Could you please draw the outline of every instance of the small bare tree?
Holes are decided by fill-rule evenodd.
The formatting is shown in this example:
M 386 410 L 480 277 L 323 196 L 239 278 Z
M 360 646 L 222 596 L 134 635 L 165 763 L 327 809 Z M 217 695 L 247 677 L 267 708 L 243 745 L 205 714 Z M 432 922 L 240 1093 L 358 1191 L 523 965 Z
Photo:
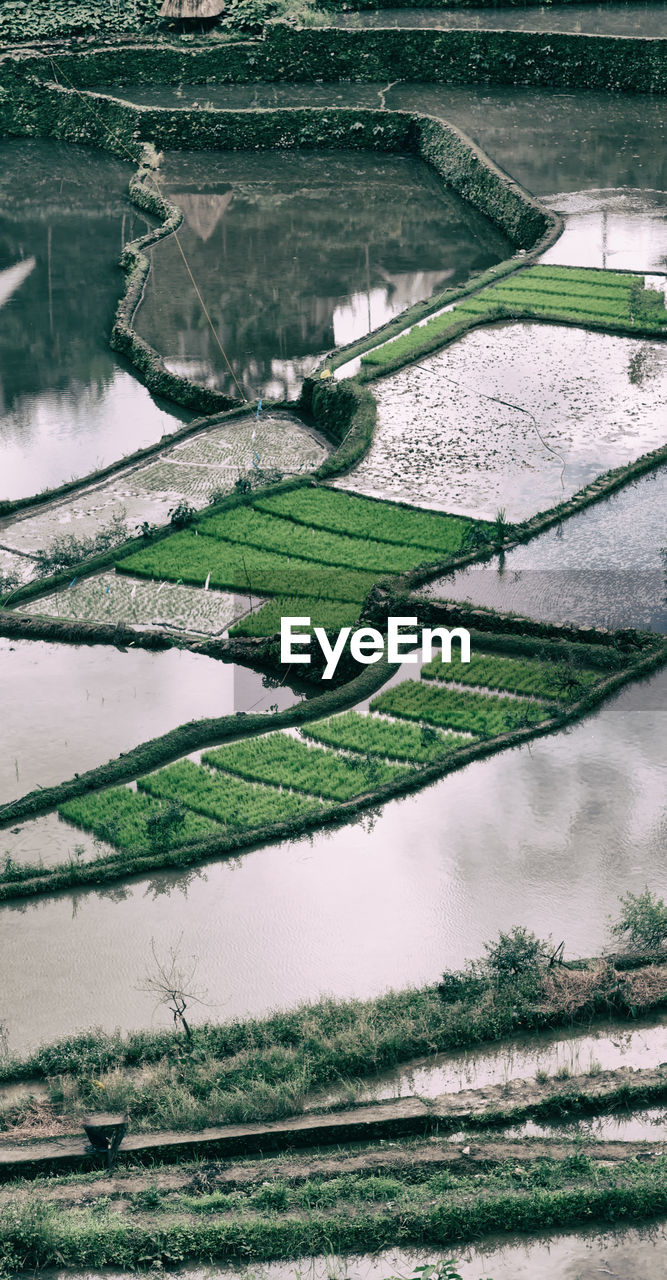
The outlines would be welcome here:
M 146 974 L 145 980 L 138 989 L 156 997 L 156 1008 L 161 1006 L 170 1010 L 176 1028 L 182 1027 L 187 1039 L 192 1039 L 192 1032 L 185 1015 L 190 1004 L 205 1004 L 206 991 L 196 985 L 196 975 L 198 961 L 196 957 L 189 957 L 191 963 L 183 962 L 181 955 L 182 932 L 173 946 L 169 948 L 166 960 L 161 960 L 157 952 L 155 938 L 151 938 L 151 949 L 153 960 L 153 966 Z

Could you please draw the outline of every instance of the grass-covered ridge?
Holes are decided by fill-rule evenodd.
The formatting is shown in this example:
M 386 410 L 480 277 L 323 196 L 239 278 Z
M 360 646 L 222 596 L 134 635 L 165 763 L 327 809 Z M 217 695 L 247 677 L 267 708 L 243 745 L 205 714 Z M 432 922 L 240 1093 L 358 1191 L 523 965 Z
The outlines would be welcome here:
M 473 324 L 505 318 L 549 320 L 642 335 L 667 335 L 667 311 L 663 294 L 653 289 L 644 288 L 644 275 L 596 269 L 535 265 L 510 275 L 455 303 L 452 307 L 362 356 L 362 365 L 371 370 L 392 369 L 437 348 L 441 343 L 457 337 Z

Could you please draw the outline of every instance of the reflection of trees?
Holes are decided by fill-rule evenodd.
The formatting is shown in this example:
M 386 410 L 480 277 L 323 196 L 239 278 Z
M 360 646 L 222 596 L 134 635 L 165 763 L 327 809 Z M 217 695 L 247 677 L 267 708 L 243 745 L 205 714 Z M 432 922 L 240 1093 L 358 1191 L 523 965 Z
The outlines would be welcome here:
M 435 176 L 420 163 L 379 157 L 315 155 L 243 158 L 207 155 L 205 164 L 200 157 L 169 157 L 168 191 L 186 215 L 180 239 L 236 376 L 258 390 L 279 375 L 280 362 L 297 362 L 334 346 L 334 312 L 352 297 L 380 290 L 390 300 L 405 276 L 427 277 L 426 293 L 435 283 L 456 282 L 505 255 L 508 245 L 488 221 L 452 194 L 443 192 Z M 153 272 L 136 322 L 142 335 L 168 359 L 193 363 L 199 373 L 210 370 L 217 386 L 233 391 L 225 366 L 187 277 L 176 243 L 166 239 L 153 250 Z
M 207 877 L 202 867 L 191 867 L 181 873 L 162 872 L 157 876 L 146 880 L 145 896 L 150 897 L 154 900 L 161 896 L 170 896 L 172 892 L 181 892 L 186 899 L 188 895 L 188 889 L 194 880 L 203 879 L 206 883 Z
M 147 220 L 134 214 L 124 198 L 130 168 L 111 158 L 58 144 L 20 142 L 0 144 L 2 175 L 0 182 L 0 271 L 34 256 L 35 266 L 0 310 L 0 404 L 9 410 L 22 396 L 48 390 L 64 391 L 74 384 L 101 388 L 109 381 L 114 363 L 107 341 L 123 280 L 118 265 L 123 240 L 143 232 Z

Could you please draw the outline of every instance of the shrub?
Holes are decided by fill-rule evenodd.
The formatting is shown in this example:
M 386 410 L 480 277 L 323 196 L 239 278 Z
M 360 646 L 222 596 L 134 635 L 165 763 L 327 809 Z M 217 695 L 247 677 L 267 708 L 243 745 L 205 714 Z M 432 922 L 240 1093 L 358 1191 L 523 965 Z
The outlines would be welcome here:
M 667 945 L 667 905 L 663 899 L 657 897 L 646 886 L 642 894 L 636 895 L 630 892 L 620 899 L 622 911 L 618 920 L 611 925 L 611 932 L 613 936 L 623 942 L 632 950 L 657 950 Z
M 485 944 L 486 957 L 485 966 L 494 980 L 514 979 L 522 975 L 536 974 L 542 967 L 548 956 L 548 946 L 533 933 L 518 925 L 507 933 L 500 932 L 496 942 Z

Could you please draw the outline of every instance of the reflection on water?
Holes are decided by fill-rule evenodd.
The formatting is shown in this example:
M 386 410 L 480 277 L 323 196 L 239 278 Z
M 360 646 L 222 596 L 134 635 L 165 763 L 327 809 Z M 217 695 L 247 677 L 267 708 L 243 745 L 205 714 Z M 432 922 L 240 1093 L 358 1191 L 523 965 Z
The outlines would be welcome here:
M 466 600 L 505 612 L 510 611 L 546 621 L 572 621 L 581 625 L 636 628 L 667 632 L 667 591 L 664 514 L 667 504 L 667 467 L 662 467 L 524 544 L 483 565 L 476 565 L 428 584 L 423 593 L 442 599 Z M 645 347 L 638 346 L 638 363 Z
M 541 7 L 490 8 L 457 10 L 430 8 L 420 9 L 390 8 L 352 13 L 331 13 L 327 18 L 327 25 L 348 28 L 386 28 L 391 27 L 433 29 L 500 30 L 629 36 L 664 36 L 667 23 L 667 5 L 661 0 L 645 3 L 620 3 L 609 0 L 604 4 L 566 5 L 559 9 L 550 3 Z
M 224 351 L 248 396 L 293 397 L 320 354 L 369 332 L 415 302 L 508 256 L 511 245 L 482 215 L 442 188 L 434 172 L 415 159 L 355 154 L 279 153 L 168 153 L 161 169 L 161 188 L 185 213 L 179 237 L 204 296 Z M 169 237 L 152 250 L 153 268 L 137 318 L 137 329 L 165 358 L 169 367 L 237 396 L 238 391 L 187 278 L 176 241 Z
M 385 1280 L 389 1276 L 410 1277 L 418 1266 L 426 1266 L 456 1255 L 462 1280 L 479 1280 L 480 1275 L 497 1280 L 598 1280 L 605 1276 L 618 1280 L 657 1280 L 662 1274 L 660 1258 L 664 1256 L 667 1234 L 664 1222 L 642 1227 L 621 1227 L 603 1231 L 587 1229 L 569 1233 L 559 1232 L 538 1236 L 489 1237 L 481 1244 L 452 1246 L 445 1253 L 433 1247 L 417 1252 L 395 1249 L 381 1251 L 372 1255 L 339 1257 L 329 1255 L 275 1263 L 253 1264 L 250 1271 L 243 1267 L 219 1266 L 190 1268 L 174 1273 L 177 1280 L 288 1280 L 370 1280 Z M 72 1272 L 43 1272 L 51 1280 L 104 1280 L 102 1272 Z
M 482 1089 L 516 1080 L 534 1079 L 538 1072 L 546 1072 L 551 1078 L 564 1071 L 572 1076 L 627 1067 L 634 1069 L 656 1069 L 667 1057 L 667 1022 L 656 1025 L 625 1027 L 614 1026 L 609 1030 L 599 1029 L 592 1034 L 574 1033 L 566 1037 L 556 1032 L 520 1037 L 487 1050 L 483 1048 L 460 1054 L 438 1054 L 396 1070 L 384 1073 L 364 1082 L 356 1096 L 359 1101 L 381 1100 L 412 1096 L 432 1098 L 469 1089 Z M 341 1093 L 329 1092 L 319 1103 L 337 1100 Z
M 662 192 L 619 190 L 588 190 L 545 197 L 546 203 L 565 218 L 565 231 L 542 257 L 541 262 L 573 266 L 636 271 L 664 271 L 667 267 L 667 194 Z M 664 278 L 654 280 L 652 287 L 664 289 Z
M 328 993 L 347 998 L 437 980 L 441 972 L 482 954 L 484 943 L 517 923 L 566 943 L 567 956 L 596 954 L 608 940 L 608 916 L 616 914 L 622 893 L 664 889 L 664 744 L 667 739 L 667 671 L 626 689 L 594 715 L 571 730 L 473 764 L 414 795 L 391 802 L 352 825 L 248 853 L 235 861 L 209 864 L 174 878 L 169 872 L 113 887 L 112 892 L 85 892 L 4 907 L 0 913 L 0 959 L 6 980 L 0 998 L 0 1018 L 8 1024 L 13 1052 L 96 1024 L 134 1028 L 150 1024 L 155 1012 L 149 999 L 135 990 L 150 956 L 151 936 L 170 946 L 182 931 L 189 954 L 197 953 L 210 1004 L 203 1014 L 213 1020 L 259 1015 Z
M 0 141 L 0 488 L 0 498 L 16 498 L 58 485 L 152 442 L 179 425 L 188 415 L 175 416 L 159 406 L 108 348 L 108 339 L 123 279 L 118 263 L 124 243 L 145 232 L 147 220 L 130 205 L 125 195 L 133 167 L 101 152 L 51 141 Z
M 388 89 L 385 84 L 257 84 L 239 85 L 150 86 L 129 84 L 107 90 L 131 101 L 167 106 L 209 105 L 213 107 L 316 106 L 379 107 L 418 111 L 448 120 L 468 134 L 513 177 L 537 195 L 605 188 L 628 188 L 636 191 L 667 191 L 667 124 L 663 101 L 659 96 L 619 94 L 502 86 L 460 86 L 400 83 Z
M 119 651 L 110 646 L 78 646 L 0 639 L 0 705 L 2 709 L 3 752 L 0 756 L 0 805 L 39 786 L 53 785 L 104 762 L 133 747 L 190 720 L 248 711 L 254 703 L 257 711 L 266 710 L 271 704 L 290 705 L 296 698 L 290 687 L 266 688 L 257 672 L 183 651 L 150 652 L 143 650 Z

